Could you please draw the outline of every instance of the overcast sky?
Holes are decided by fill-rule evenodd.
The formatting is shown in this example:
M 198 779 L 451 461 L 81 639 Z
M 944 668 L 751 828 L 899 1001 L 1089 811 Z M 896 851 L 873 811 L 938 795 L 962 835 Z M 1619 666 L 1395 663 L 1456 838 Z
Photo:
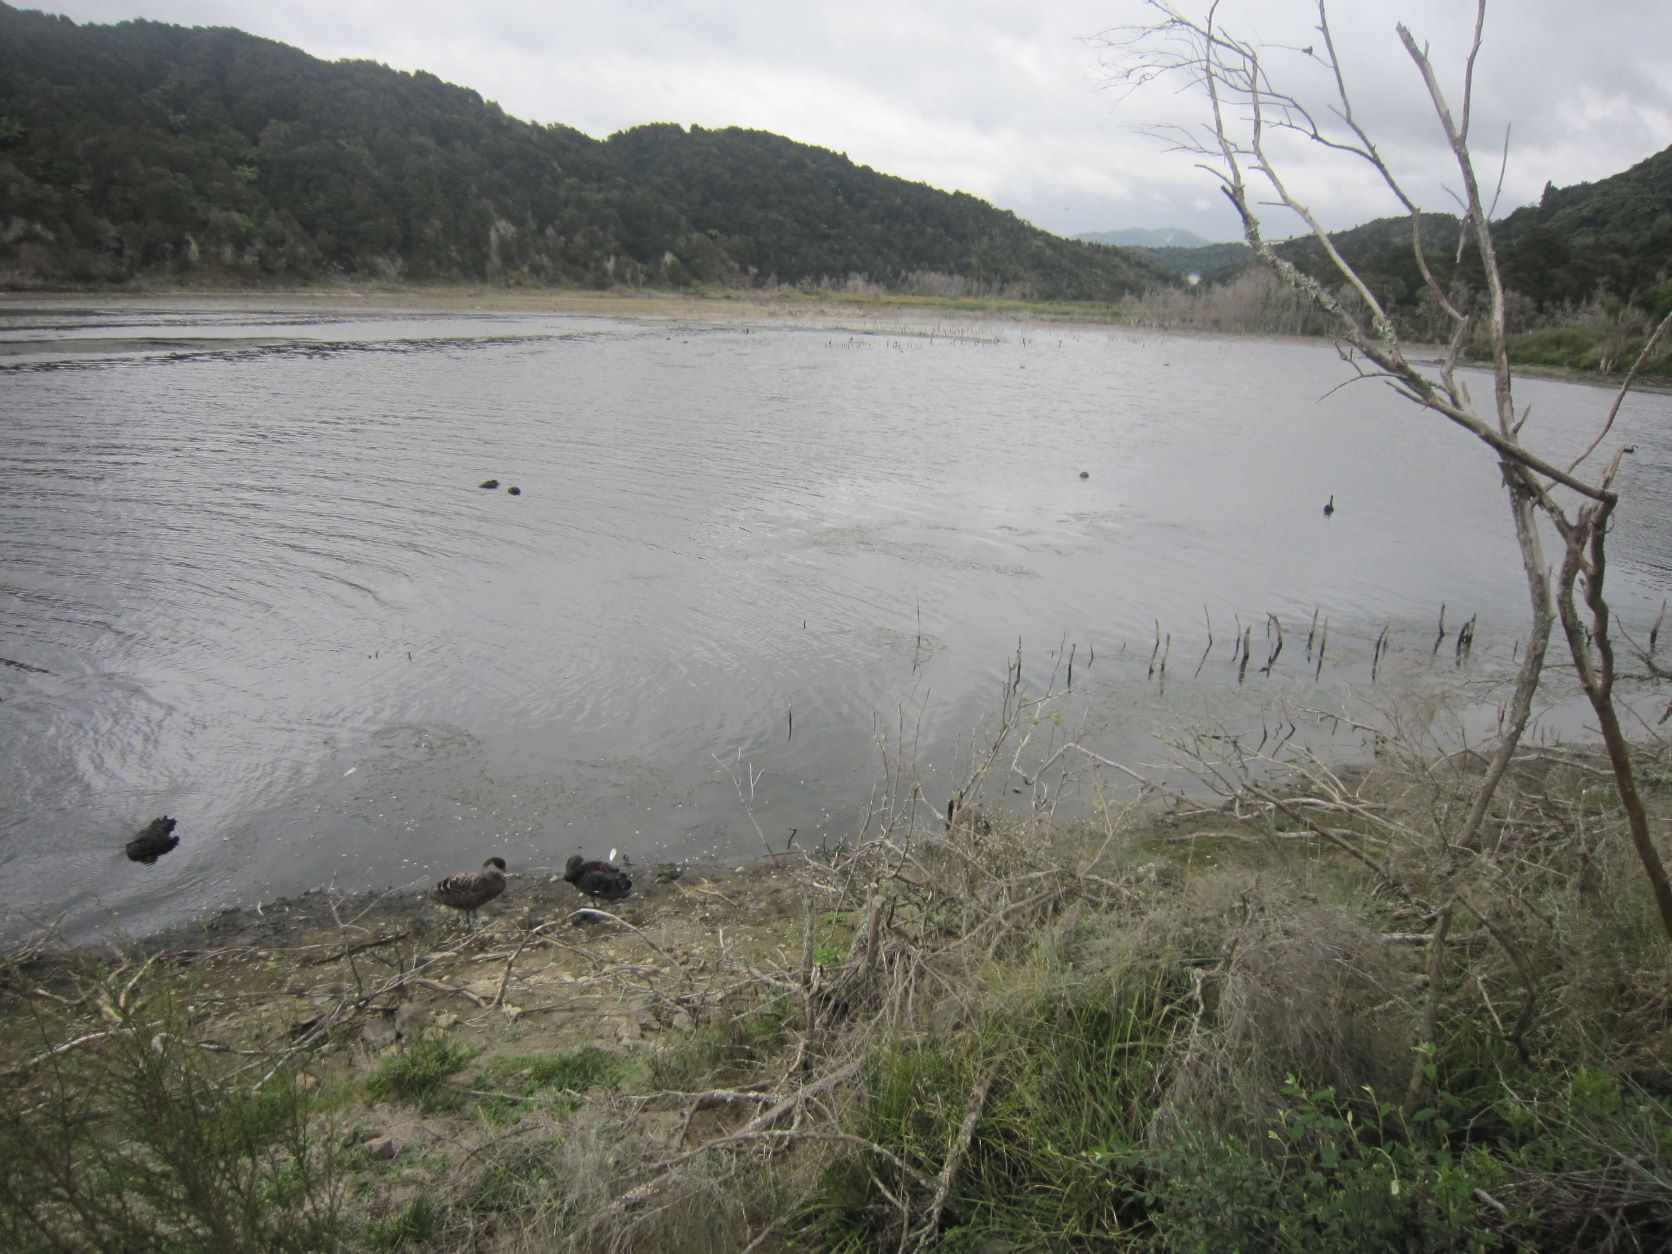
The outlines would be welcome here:
M 1146 17 L 1142 0 L 847 0 L 819 5 L 782 0 L 637 0 L 613 4 L 542 0 L 51 0 L 37 6 L 82 21 L 111 22 L 137 17 L 194 25 L 227 25 L 286 42 L 322 58 L 367 58 L 474 88 L 518 118 L 567 124 L 597 137 L 650 121 L 759 128 L 839 151 L 879 171 L 981 196 L 1057 233 L 1181 225 L 1213 239 L 1237 238 L 1237 226 L 1210 179 L 1143 131 L 1144 124 L 1199 118 L 1195 97 L 1155 89 L 1128 96 L 1111 89 L 1097 36 Z M 1475 136 L 1494 153 L 1511 123 L 1510 159 L 1499 212 L 1536 200 L 1547 179 L 1564 186 L 1613 174 L 1672 144 L 1672 27 L 1667 0 L 1492 0 L 1478 73 Z M 1395 166 L 1429 207 L 1447 209 L 1445 158 L 1419 82 L 1393 31 L 1399 19 L 1432 45 L 1448 87 L 1455 87 L 1474 13 L 1467 0 L 1335 0 L 1331 20 L 1356 104 Z M 1395 212 L 1369 178 L 1329 162 L 1302 157 L 1294 167 L 1296 189 L 1332 228 Z M 1221 22 L 1265 42 L 1299 48 L 1317 43 L 1313 0 L 1222 0 Z M 1305 63 L 1290 55 L 1294 82 L 1308 82 Z M 1200 11 L 1206 0 L 1179 0 L 1186 11 Z

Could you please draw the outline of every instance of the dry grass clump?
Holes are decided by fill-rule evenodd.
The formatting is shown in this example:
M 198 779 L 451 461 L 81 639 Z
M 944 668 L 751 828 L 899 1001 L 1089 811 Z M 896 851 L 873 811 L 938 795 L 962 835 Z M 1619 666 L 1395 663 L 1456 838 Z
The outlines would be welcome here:
M 1190 1127 L 1226 1134 L 1265 1126 L 1281 1106 L 1284 1083 L 1299 1076 L 1306 1085 L 1351 1093 L 1368 1086 L 1378 1092 L 1395 1093 L 1408 1072 L 1413 1026 L 1410 1010 L 1411 961 L 1382 940 L 1381 931 L 1345 908 L 1278 891 L 1242 891 L 1218 919 L 1220 954 L 1215 965 L 1193 970 L 1195 1011 L 1165 1070 L 1164 1090 L 1151 1125 L 1150 1142 L 1160 1146 Z

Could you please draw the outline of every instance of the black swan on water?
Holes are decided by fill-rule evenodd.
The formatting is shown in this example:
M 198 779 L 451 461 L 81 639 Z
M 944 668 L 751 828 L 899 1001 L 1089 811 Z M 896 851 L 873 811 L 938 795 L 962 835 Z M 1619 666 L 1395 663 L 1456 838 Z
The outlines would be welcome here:
M 506 861 L 494 855 L 485 861 L 480 871 L 449 875 L 438 882 L 429 894 L 432 899 L 443 905 L 466 913 L 467 928 L 473 925 L 477 910 L 500 895 L 506 887 Z
M 1335 507 L 1333 501 L 1333 493 L 1323 508 L 1323 514 L 1327 517 L 1332 516 L 1335 511 Z
M 581 892 L 594 899 L 612 902 L 629 896 L 632 885 L 631 878 L 623 871 L 607 862 L 585 860 L 578 854 L 569 857 L 563 878 L 577 887 Z
M 500 481 L 491 478 L 482 482 L 478 487 L 489 490 L 496 489 L 500 486 Z
M 125 845 L 126 856 L 133 861 L 151 865 L 161 856 L 173 850 L 181 839 L 173 834 L 177 822 L 173 817 L 163 816 L 152 820 Z

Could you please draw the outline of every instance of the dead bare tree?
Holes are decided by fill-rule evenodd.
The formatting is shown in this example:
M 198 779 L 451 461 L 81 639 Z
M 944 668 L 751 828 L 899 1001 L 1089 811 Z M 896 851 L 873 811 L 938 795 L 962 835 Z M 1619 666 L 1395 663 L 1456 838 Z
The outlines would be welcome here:
M 1404 398 L 1470 432 L 1495 454 L 1508 492 L 1532 613 L 1531 631 L 1500 741 L 1467 814 L 1449 838 L 1448 867 L 1477 852 L 1484 819 L 1526 728 L 1554 626 L 1559 620 L 1579 682 L 1596 715 L 1634 847 L 1668 937 L 1672 939 L 1672 885 L 1651 836 L 1615 694 L 1615 655 L 1605 588 L 1607 531 L 1619 498 L 1613 487 L 1623 449 L 1587 478 L 1580 471 L 1604 443 L 1639 370 L 1672 326 L 1671 314 L 1651 333 L 1587 445 L 1564 466 L 1532 452 L 1520 439 L 1530 411 L 1517 413 L 1509 352 L 1505 294 L 1492 239 L 1491 212 L 1471 150 L 1470 130 L 1475 71 L 1485 25 L 1486 0 L 1477 3 L 1473 37 L 1462 77 L 1460 111 L 1454 113 L 1426 47 L 1401 23 L 1395 30 L 1418 75 L 1459 176 L 1462 217 L 1457 253 L 1475 250 L 1484 279 L 1484 292 L 1473 298 L 1445 288 L 1433 274 L 1423 247 L 1423 211 L 1401 184 L 1356 115 L 1323 0 L 1318 3 L 1317 39 L 1308 48 L 1283 50 L 1323 64 L 1334 87 L 1327 103 L 1317 108 L 1276 86 L 1263 59 L 1268 47 L 1236 37 L 1219 24 L 1217 0 L 1197 19 L 1165 0 L 1150 0 L 1156 20 L 1108 35 L 1108 65 L 1117 83 L 1134 88 L 1160 78 L 1183 79 L 1199 93 L 1207 116 L 1201 126 L 1164 128 L 1173 147 L 1197 156 L 1239 214 L 1247 242 L 1266 265 L 1331 318 L 1345 359 L 1361 379 L 1380 379 Z M 1348 162 L 1368 164 L 1411 220 L 1411 249 L 1429 297 L 1450 327 L 1444 353 L 1436 368 L 1413 363 L 1389 312 L 1284 177 L 1282 163 L 1271 142 L 1273 134 L 1299 137 Z M 1269 203 L 1294 214 L 1319 246 L 1347 291 L 1339 296 L 1280 256 L 1266 239 L 1260 213 Z M 1490 405 L 1478 405 L 1456 368 L 1473 337 L 1485 339 L 1494 381 Z M 1554 574 L 1545 553 L 1539 518 L 1551 524 L 1563 550 Z M 1442 944 L 1453 900 L 1441 904 L 1434 944 Z

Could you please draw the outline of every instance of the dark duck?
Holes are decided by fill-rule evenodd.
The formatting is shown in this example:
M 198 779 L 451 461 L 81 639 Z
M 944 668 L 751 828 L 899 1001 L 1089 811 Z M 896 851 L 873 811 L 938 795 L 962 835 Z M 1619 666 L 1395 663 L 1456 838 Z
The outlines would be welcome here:
M 468 929 L 474 924 L 476 913 L 481 907 L 499 896 L 506 887 L 506 861 L 494 855 L 484 862 L 480 871 L 449 875 L 438 882 L 429 894 L 432 899 L 445 906 L 464 912 Z
M 992 820 L 981 807 L 964 803 L 961 791 L 948 801 L 946 820 L 946 828 L 949 832 L 958 829 L 967 831 L 976 836 L 986 836 L 992 833 Z
M 593 860 L 589 861 L 576 854 L 569 858 L 563 878 L 577 887 L 581 892 L 597 901 L 613 902 L 629 896 L 633 882 L 626 872 L 607 862 Z
M 130 860 L 148 865 L 155 864 L 158 858 L 171 851 L 178 845 L 180 837 L 173 835 L 177 822 L 173 817 L 163 816 L 153 820 L 137 833 L 125 846 L 126 855 Z

